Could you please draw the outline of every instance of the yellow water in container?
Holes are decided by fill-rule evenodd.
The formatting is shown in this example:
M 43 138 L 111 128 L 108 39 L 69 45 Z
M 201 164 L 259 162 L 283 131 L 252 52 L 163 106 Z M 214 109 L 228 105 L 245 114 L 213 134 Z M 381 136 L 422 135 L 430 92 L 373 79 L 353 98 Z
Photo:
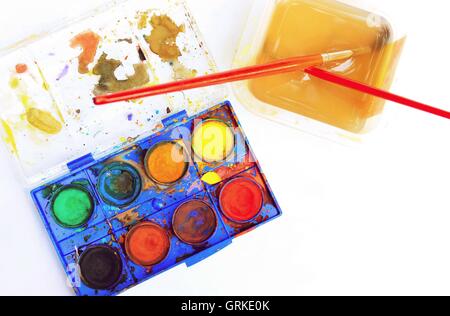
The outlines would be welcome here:
M 403 42 L 394 42 L 391 28 L 387 20 L 375 14 L 332 0 L 283 0 L 277 2 L 262 49 L 257 58 L 259 64 L 283 58 L 352 49 L 362 49 L 367 52 L 343 62 L 326 65 L 326 69 L 345 76 L 386 90 L 390 86 Z M 379 99 L 311 77 L 302 72 L 298 72 L 250 80 L 249 89 L 257 99 L 283 109 L 356 133 L 364 132 L 368 120 L 383 111 L 384 102 Z

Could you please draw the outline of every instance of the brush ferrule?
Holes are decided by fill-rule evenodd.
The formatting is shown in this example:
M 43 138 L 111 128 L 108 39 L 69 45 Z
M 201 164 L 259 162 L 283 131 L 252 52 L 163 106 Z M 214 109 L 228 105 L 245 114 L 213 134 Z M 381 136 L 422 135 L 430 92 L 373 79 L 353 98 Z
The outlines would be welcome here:
M 323 62 L 326 63 L 332 62 L 335 61 L 347 59 L 353 56 L 354 54 L 355 53 L 351 50 L 344 50 L 346 51 L 341 51 L 337 52 L 322 54 Z

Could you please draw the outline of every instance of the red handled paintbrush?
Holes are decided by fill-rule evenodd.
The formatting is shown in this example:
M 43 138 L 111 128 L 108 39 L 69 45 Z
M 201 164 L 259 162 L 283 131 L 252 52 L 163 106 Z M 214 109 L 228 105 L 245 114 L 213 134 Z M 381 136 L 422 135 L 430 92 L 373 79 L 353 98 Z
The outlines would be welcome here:
M 338 52 L 297 57 L 279 60 L 265 64 L 252 66 L 188 79 L 176 81 L 159 85 L 114 93 L 95 97 L 93 102 L 97 105 L 100 105 L 136 99 L 187 90 L 238 81 L 296 71 L 299 71 L 311 66 L 318 66 L 330 62 L 348 59 L 355 54 L 353 50 L 347 50 Z
M 218 73 L 147 87 L 98 96 L 93 99 L 96 105 L 102 105 L 116 102 L 125 101 L 181 91 L 244 80 L 296 71 L 304 71 L 311 75 L 338 85 L 352 89 L 407 106 L 422 111 L 445 118 L 450 119 L 450 112 L 399 96 L 384 90 L 379 89 L 329 72 L 316 67 L 334 61 L 344 60 L 362 53 L 367 50 L 362 49 L 356 50 L 349 50 L 337 52 L 297 57 L 279 60 L 265 64 L 246 67 Z

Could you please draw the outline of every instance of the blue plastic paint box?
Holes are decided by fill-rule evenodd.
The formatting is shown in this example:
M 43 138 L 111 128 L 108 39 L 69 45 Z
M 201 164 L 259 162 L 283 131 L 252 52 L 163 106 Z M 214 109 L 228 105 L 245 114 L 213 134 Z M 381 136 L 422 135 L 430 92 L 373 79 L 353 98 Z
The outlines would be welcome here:
M 253 153 L 230 103 L 226 101 L 226 90 L 222 87 L 214 87 L 132 102 L 125 102 L 103 107 L 93 106 L 92 97 L 101 89 L 121 89 L 133 84 L 148 85 L 214 72 L 216 68 L 192 16 L 182 1 L 159 0 L 153 1 L 136 0 L 132 1 L 117 1 L 88 14 L 84 18 L 34 38 L 2 53 L 0 68 L 3 74 L 0 78 L 0 100 L 5 106 L 1 111 L 3 138 L 12 154 L 19 163 L 36 206 L 77 295 L 115 295 L 179 264 L 194 265 L 231 244 L 233 239 L 281 215 L 281 210 Z M 170 51 L 177 47 L 176 58 L 170 60 L 148 40 L 156 29 L 168 23 L 177 31 L 172 36 L 177 39 L 171 43 Z M 73 41 L 81 38 L 86 41 L 80 46 Z
M 232 239 L 280 215 L 280 209 L 257 162 L 253 159 L 253 155 L 229 103 L 225 103 L 195 117 L 187 118 L 184 111 L 163 121 L 165 128 L 155 135 L 140 141 L 121 151 L 96 161 L 92 156 L 86 156 L 72 165 L 70 174 L 49 184 L 32 191 L 32 195 L 64 265 L 69 268 L 68 273 L 79 286 L 74 288 L 78 295 L 107 295 L 114 294 L 184 262 L 190 266 L 208 257 L 231 243 Z M 189 170 L 182 180 L 173 186 L 166 187 L 154 185 L 143 191 L 135 201 L 125 207 L 116 207 L 104 202 L 98 191 L 99 171 L 116 162 L 127 163 L 133 165 L 141 164 L 146 151 L 163 141 L 179 142 L 188 149 L 190 140 L 179 129 L 210 118 L 219 119 L 238 128 L 237 142 L 232 159 L 215 165 L 210 169 L 226 175 L 219 183 L 209 184 L 202 181 L 202 169 L 193 159 L 189 163 Z M 106 290 L 98 290 L 90 288 L 80 281 L 76 262 L 87 248 L 100 245 L 111 246 L 119 254 L 123 264 L 122 276 L 117 284 Z M 164 260 L 152 267 L 144 267 L 130 260 L 125 250 L 124 241 L 125 237 L 136 224 L 149 221 L 157 224 L 166 230 L 170 236 L 170 252 Z M 263 192 L 263 206 L 256 217 L 245 223 L 232 221 L 223 214 L 218 200 L 220 191 L 227 182 L 244 178 L 256 182 Z M 205 242 L 193 245 L 183 242 L 173 232 L 173 221 L 174 213 L 180 205 L 193 200 L 201 200 L 211 207 L 217 219 L 217 223 L 211 236 Z M 61 187 L 70 185 L 81 185 L 93 196 L 95 207 L 94 213 L 88 222 L 79 229 L 63 228 L 56 221 L 51 210 L 51 200 Z M 145 173 L 141 173 L 141 177 L 146 177 Z

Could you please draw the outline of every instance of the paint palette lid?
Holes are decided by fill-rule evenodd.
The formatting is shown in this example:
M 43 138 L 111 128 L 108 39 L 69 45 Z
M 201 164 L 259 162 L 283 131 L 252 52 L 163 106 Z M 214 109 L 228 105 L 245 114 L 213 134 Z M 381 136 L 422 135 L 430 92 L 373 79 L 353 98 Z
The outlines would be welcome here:
M 184 110 L 190 115 L 194 115 L 226 99 L 227 91 L 224 87 L 212 87 L 185 92 L 104 106 L 94 106 L 92 98 L 97 95 L 167 82 L 216 72 L 216 65 L 206 47 L 194 19 L 182 0 L 130 0 L 126 1 L 112 1 L 105 6 L 89 12 L 81 18 L 69 23 L 65 22 L 47 32 L 0 51 L 0 119 L 2 136 L 8 150 L 19 163 L 28 185 L 36 185 L 55 178 L 68 172 L 71 162 L 90 154 L 94 157 L 100 157 L 139 139 L 146 137 L 162 129 L 162 120 Z

